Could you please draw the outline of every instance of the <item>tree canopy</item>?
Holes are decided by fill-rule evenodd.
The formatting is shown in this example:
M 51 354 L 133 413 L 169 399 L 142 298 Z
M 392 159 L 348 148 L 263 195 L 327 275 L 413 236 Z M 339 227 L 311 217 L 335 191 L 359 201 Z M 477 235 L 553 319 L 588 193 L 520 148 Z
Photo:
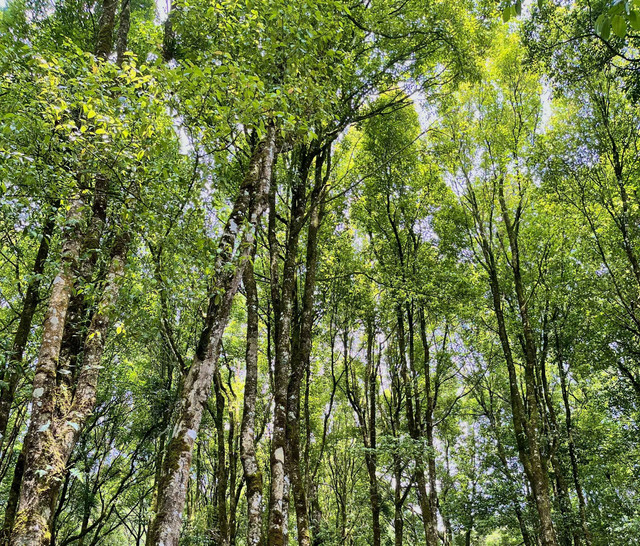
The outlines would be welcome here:
M 437 0 L 175 0 L 166 4 L 144 0 L 7 0 L 0 9 L 0 546 L 284 546 L 404 546 L 595 546 L 640 544 L 640 93 L 637 2 L 512 2 Z

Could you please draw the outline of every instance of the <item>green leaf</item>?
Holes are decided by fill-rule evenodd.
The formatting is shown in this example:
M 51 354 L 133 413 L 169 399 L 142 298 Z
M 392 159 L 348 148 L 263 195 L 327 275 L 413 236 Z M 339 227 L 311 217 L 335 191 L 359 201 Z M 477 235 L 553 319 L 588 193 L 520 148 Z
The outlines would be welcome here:
M 75 478 L 82 483 L 83 483 L 84 478 L 82 473 L 79 469 L 74 467 L 69 472 L 69 474 Z
M 503 22 L 505 23 L 509 22 L 509 21 L 511 17 L 511 6 L 508 6 L 503 9 L 502 18 L 503 16 Z
M 614 33 L 620 38 L 625 38 L 627 31 L 627 23 L 625 18 L 619 15 L 613 17 L 611 24 Z
M 636 30 L 640 30 L 640 15 L 638 11 L 634 10 L 632 10 L 629 15 L 628 18 L 629 23 L 632 29 Z
M 608 40 L 610 36 L 611 27 L 611 23 L 610 19 L 606 16 L 605 17 L 598 33 L 604 40 Z

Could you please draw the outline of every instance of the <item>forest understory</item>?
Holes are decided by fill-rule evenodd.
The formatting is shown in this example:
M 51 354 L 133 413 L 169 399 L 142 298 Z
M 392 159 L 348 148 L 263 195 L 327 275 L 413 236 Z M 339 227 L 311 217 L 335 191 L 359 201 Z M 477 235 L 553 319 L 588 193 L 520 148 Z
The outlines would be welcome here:
M 0 0 L 0 546 L 626 546 L 640 544 L 640 6 L 639 0 L 517 0 L 186 0 Z

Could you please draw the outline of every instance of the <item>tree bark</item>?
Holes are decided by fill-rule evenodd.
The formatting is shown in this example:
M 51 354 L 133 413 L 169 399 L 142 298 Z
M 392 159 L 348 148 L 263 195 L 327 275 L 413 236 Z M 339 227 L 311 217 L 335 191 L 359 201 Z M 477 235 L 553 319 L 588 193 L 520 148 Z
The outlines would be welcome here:
M 309 546 L 311 542 L 308 508 L 307 489 L 302 471 L 300 457 L 300 391 L 303 374 L 309 369 L 313 340 L 313 327 L 318 247 L 318 234 L 323 214 L 323 205 L 321 201 L 325 184 L 328 178 L 329 166 L 327 168 L 327 176 L 323 178 L 322 167 L 325 153 L 316 155 L 315 184 L 309 199 L 310 216 L 307 237 L 306 271 L 302 301 L 302 309 L 294 345 L 295 349 L 292 359 L 292 369 L 288 388 L 287 411 L 288 463 L 297 521 L 298 543 L 302 546 Z
M 586 504 L 582 485 L 579 474 L 579 470 L 578 459 L 573 434 L 573 423 L 567 383 L 567 371 L 565 371 L 563 361 L 563 354 L 560 343 L 559 337 L 556 333 L 557 362 L 563 401 L 565 412 L 565 423 L 567 431 L 567 438 L 573 478 L 577 498 L 583 537 L 587 546 L 591 546 L 592 542 L 586 515 Z
M 96 56 L 105 60 L 108 58 L 111 53 L 113 45 L 113 36 L 115 24 L 115 16 L 117 8 L 117 0 L 103 0 L 102 9 L 98 27 L 98 33 L 96 43 Z
M 54 280 L 43 327 L 42 340 L 34 379 L 32 399 L 32 414 L 23 449 L 25 453 L 25 469 L 18 507 L 18 512 L 10 543 L 14 546 L 46 544 L 45 537 L 48 531 L 48 522 L 51 516 L 51 506 L 40 506 L 38 491 L 39 479 L 37 471 L 48 473 L 49 457 L 45 450 L 46 446 L 45 436 L 53 418 L 56 398 L 56 372 L 66 317 L 74 281 L 74 273 L 79 257 L 81 242 L 80 235 L 84 203 L 79 195 L 71 201 L 66 223 L 60 270 Z
M 291 214 L 289 219 L 281 284 L 278 280 L 278 255 L 275 228 L 275 196 L 273 187 L 270 203 L 269 243 L 271 258 L 271 291 L 276 325 L 274 375 L 274 405 L 273 428 L 270 459 L 271 477 L 269 507 L 269 517 L 267 541 L 268 546 L 284 546 L 285 542 L 285 529 L 289 506 L 285 499 L 285 489 L 292 484 L 286 478 L 292 467 L 288 463 L 288 423 L 292 422 L 288 417 L 289 412 L 295 412 L 292 406 L 299 405 L 299 382 L 296 390 L 298 394 L 290 402 L 289 397 L 290 390 L 292 345 L 291 339 L 296 280 L 297 250 L 300 232 L 304 221 L 305 203 L 305 182 L 308 177 L 304 157 L 301 161 L 302 168 L 294 177 L 291 190 Z M 308 541 L 308 518 L 304 515 L 302 520 L 303 540 Z M 298 468 L 295 472 L 299 471 L 299 459 L 296 464 Z
M 8 355 L 6 367 L 0 375 L 0 381 L 4 381 L 7 385 L 0 387 L 0 453 L 2 451 L 12 405 L 20 376 L 20 369 L 32 322 L 38 303 L 41 280 L 49 250 L 50 241 L 55 225 L 55 217 L 53 212 L 45 223 L 42 232 L 42 238 L 34 262 L 31 279 L 28 284 L 18 327 L 15 333 L 10 354 Z
M 218 519 L 218 543 L 222 546 L 228 546 L 229 542 L 228 517 L 227 506 L 227 492 L 228 476 L 226 460 L 225 443 L 225 428 L 224 424 L 225 406 L 225 398 L 222 389 L 222 381 L 219 369 L 216 367 L 214 374 L 213 381 L 215 396 L 215 406 L 216 410 L 214 415 L 215 421 L 217 448 L 216 487 Z
M 122 0 L 119 21 L 116 43 L 116 64 L 120 67 L 124 61 L 128 43 L 128 36 L 130 24 L 131 0 Z
M 437 527 L 437 518 L 438 500 L 436 466 L 435 453 L 434 428 L 434 416 L 437 400 L 436 396 L 437 390 L 432 383 L 430 364 L 430 351 L 426 331 L 426 319 L 424 314 L 424 310 L 420 307 L 419 312 L 419 319 L 420 337 L 423 350 L 423 364 L 427 407 L 425 411 L 424 421 L 428 451 L 426 455 L 429 484 L 429 506 L 430 510 L 429 515 L 427 541 L 432 541 L 431 544 L 436 545 L 438 540 Z
M 368 442 L 365 446 L 367 449 L 365 457 L 369 481 L 369 496 L 372 514 L 372 524 L 373 546 L 381 546 L 381 530 L 380 519 L 381 511 L 377 472 L 377 438 L 376 425 L 377 377 L 377 370 L 373 348 L 375 339 L 375 330 L 372 316 L 367 321 L 367 375 L 366 380 L 368 392 Z
M 404 519 L 403 515 L 404 499 L 402 489 L 402 468 L 399 454 L 393 454 L 394 478 L 395 482 L 394 491 L 394 546 L 403 546 Z
M 256 455 L 255 434 L 256 401 L 257 397 L 258 373 L 258 338 L 259 334 L 258 311 L 258 296 L 253 267 L 252 258 L 246 265 L 243 278 L 247 301 L 247 334 L 246 357 L 246 371 L 241 429 L 240 457 L 243 467 L 247 490 L 246 494 L 247 502 L 247 546 L 262 546 L 262 505 L 263 485 L 262 476 Z
M 107 214 L 109 180 L 99 173 L 95 178 L 91 218 L 83 236 L 80 251 L 80 261 L 77 268 L 75 290 L 70 299 L 62 340 L 57 373 L 57 382 L 71 388 L 79 373 L 79 364 L 82 360 L 82 352 L 91 318 L 91 313 L 83 291 L 79 289 L 83 283 L 90 284 L 95 281 L 94 272 L 100 250 L 100 244 Z
M 157 512 L 152 517 L 147 538 L 147 545 L 177 546 L 179 538 L 193 448 L 201 422 L 204 403 L 209 395 L 214 371 L 219 355 L 222 336 L 228 320 L 233 299 L 237 291 L 242 273 L 254 244 L 255 230 L 265 208 L 275 151 L 276 129 L 270 125 L 265 136 L 253 152 L 251 161 L 232 212 L 225 226 L 218 248 L 213 279 L 211 284 L 215 293 L 210 297 L 206 319 L 194 359 L 182 384 L 172 438 L 168 443 L 158 495 Z
M 242 488 L 242 483 L 238 486 L 237 481 L 238 455 L 240 447 L 239 444 L 240 439 L 236 432 L 236 427 L 235 414 L 232 409 L 229 413 L 229 418 L 230 428 L 228 438 L 229 479 L 228 477 L 229 489 L 228 529 L 229 543 L 230 546 L 235 546 L 237 536 L 237 508 Z
M 20 452 L 14 469 L 14 473 L 5 509 L 5 516 L 2 534 L 0 537 L 0 544 L 4 546 L 9 544 L 10 534 L 14 526 L 18 505 L 23 474 L 24 474 L 25 454 L 24 446 Z
M 498 194 L 503 223 L 508 237 L 511 254 L 510 264 L 513 275 L 514 284 L 525 343 L 525 380 L 528 415 L 527 425 L 528 455 L 530 461 L 531 477 L 531 484 L 536 502 L 541 528 L 542 541 L 545 546 L 556 546 L 557 540 L 552 518 L 551 503 L 549 492 L 549 479 L 546 461 L 541 451 L 539 436 L 540 427 L 539 420 L 539 410 L 536 394 L 535 370 L 538 364 L 536 344 L 528 310 L 528 299 L 525 293 L 521 273 L 517 226 L 512 223 L 504 195 L 503 182 L 501 178 L 498 183 Z
M 25 442 L 27 449 L 24 474 L 17 517 L 11 540 L 11 546 L 26 546 L 47 545 L 50 541 L 49 523 L 65 472 L 67 463 L 81 430 L 94 407 L 101 360 L 109 324 L 109 316 L 117 301 L 128 244 L 128 234 L 124 233 L 117 238 L 113 248 L 110 266 L 101 301 L 93 316 L 85 343 L 83 364 L 73 393 L 65 384 L 57 386 L 56 376 L 61 337 L 74 278 L 63 269 L 56 279 L 43 332 L 43 340 L 34 382 L 33 405 L 31 421 Z M 68 251 L 69 258 L 77 262 L 79 244 L 75 242 Z

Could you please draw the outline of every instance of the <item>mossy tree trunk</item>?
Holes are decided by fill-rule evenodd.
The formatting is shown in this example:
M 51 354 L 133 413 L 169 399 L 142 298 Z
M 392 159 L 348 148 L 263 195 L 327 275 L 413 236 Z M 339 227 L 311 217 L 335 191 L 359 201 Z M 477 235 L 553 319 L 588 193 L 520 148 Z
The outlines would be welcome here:
M 223 335 L 242 274 L 254 244 L 255 230 L 266 207 L 276 144 L 276 128 L 270 125 L 265 136 L 253 151 L 251 160 L 232 211 L 219 242 L 213 277 L 211 282 L 213 293 L 209 300 L 207 313 L 194 359 L 181 386 L 178 407 L 172 436 L 167 446 L 162 475 L 159 485 L 156 512 L 152 517 L 147 538 L 147 545 L 177 546 L 180 534 L 193 448 L 202 418 L 203 406 L 209 395 Z

